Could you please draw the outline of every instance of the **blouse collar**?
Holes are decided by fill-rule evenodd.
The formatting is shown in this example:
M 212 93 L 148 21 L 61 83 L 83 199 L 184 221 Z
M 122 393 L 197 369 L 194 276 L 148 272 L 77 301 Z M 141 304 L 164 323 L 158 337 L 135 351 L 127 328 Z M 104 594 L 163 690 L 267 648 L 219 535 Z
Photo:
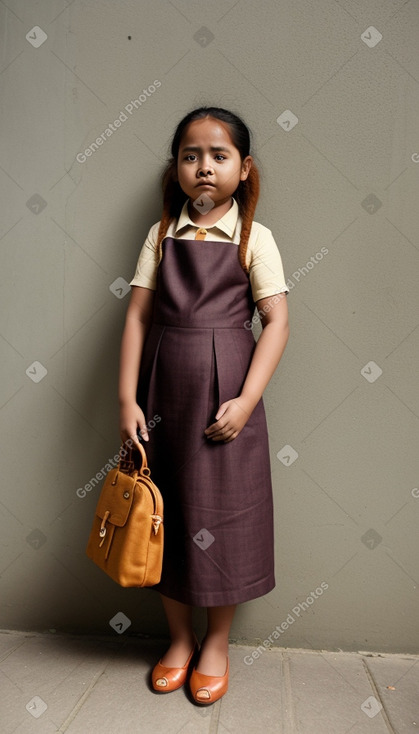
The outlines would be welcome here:
M 232 204 L 227 213 L 214 223 L 205 229 L 209 230 L 216 228 L 222 231 L 232 239 L 233 239 L 239 216 L 239 210 L 237 202 L 233 196 L 232 199 Z M 184 203 L 175 228 L 175 235 L 182 229 L 187 226 L 199 228 L 203 225 L 199 225 L 191 220 L 188 213 L 188 202 L 191 200 L 188 198 Z

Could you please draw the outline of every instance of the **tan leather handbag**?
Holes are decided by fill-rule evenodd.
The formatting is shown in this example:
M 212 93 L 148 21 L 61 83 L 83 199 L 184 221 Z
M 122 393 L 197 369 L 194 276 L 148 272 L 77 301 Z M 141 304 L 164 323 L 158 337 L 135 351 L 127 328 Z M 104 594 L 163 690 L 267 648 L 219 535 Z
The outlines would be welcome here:
M 151 478 L 144 449 L 140 443 L 140 452 L 137 447 L 120 449 L 118 466 L 108 472 L 100 494 L 86 551 L 88 557 L 115 581 L 123 587 L 143 587 L 152 586 L 160 581 L 162 568 L 164 535 L 163 520 L 163 500 L 159 490 Z

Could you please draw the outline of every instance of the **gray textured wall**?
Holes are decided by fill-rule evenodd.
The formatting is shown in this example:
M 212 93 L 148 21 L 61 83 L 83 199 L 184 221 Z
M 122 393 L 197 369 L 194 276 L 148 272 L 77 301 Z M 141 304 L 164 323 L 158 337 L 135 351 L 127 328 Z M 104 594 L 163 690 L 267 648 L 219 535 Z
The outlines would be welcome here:
M 157 594 L 149 590 L 119 589 L 83 554 L 100 488 L 80 498 L 77 494 L 119 448 L 117 385 L 119 348 L 129 289 L 139 251 L 149 227 L 160 218 L 159 175 L 176 122 L 190 109 L 203 103 L 228 107 L 243 115 L 254 133 L 255 157 L 261 171 L 263 188 L 256 219 L 273 230 L 292 289 L 289 298 L 291 337 L 279 367 L 266 392 L 275 500 L 277 588 L 268 595 L 239 607 L 232 636 L 257 643 L 271 635 L 274 644 L 293 647 L 419 652 L 418 592 L 419 440 L 418 346 L 419 8 L 417 2 L 272 2 L 77 0 L 69 2 L 14 0 L 0 4 L 2 129 L 0 183 L 3 208 L 0 235 L 2 298 L 1 422 L 3 456 L 0 541 L 1 627 L 112 633 L 108 622 L 121 611 L 131 620 L 130 632 L 161 634 L 167 630 Z M 120 125 L 91 156 L 82 153 L 121 115 Z M 156 81 L 161 82 L 135 109 L 131 102 Z

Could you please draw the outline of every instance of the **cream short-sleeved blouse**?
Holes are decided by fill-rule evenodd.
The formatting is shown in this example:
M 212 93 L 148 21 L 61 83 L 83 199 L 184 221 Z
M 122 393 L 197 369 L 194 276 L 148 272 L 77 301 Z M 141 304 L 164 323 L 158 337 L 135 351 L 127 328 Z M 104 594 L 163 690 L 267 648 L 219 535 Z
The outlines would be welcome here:
M 253 299 L 256 303 L 260 299 L 283 292 L 289 294 L 289 289 L 285 280 L 281 256 L 271 231 L 263 225 L 253 221 L 247 247 L 246 262 L 249 268 L 249 275 Z M 130 281 L 130 285 L 141 286 L 152 290 L 156 290 L 156 282 L 157 264 L 155 252 L 160 221 L 152 225 L 138 257 L 134 278 Z M 227 213 L 211 226 L 206 227 L 207 233 L 204 239 L 208 241 L 225 241 L 239 245 L 240 240 L 241 222 L 237 201 L 232 196 L 232 205 Z M 166 235 L 182 239 L 195 239 L 197 230 L 203 226 L 194 223 L 188 215 L 188 198 L 184 204 L 177 223 L 173 220 L 169 225 Z

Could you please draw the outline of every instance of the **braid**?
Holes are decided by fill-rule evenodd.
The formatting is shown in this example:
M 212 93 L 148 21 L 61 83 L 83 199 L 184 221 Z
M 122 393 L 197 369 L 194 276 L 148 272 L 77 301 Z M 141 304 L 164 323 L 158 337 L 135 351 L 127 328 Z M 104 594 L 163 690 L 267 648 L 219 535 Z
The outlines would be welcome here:
M 246 263 L 247 246 L 256 207 L 259 196 L 260 185 L 259 182 L 259 174 L 256 166 L 252 163 L 247 179 L 241 182 L 237 190 L 237 196 L 239 208 L 239 212 L 242 218 L 242 223 L 239 247 L 239 257 L 240 263 L 244 271 L 248 273 L 249 269 Z
M 176 169 L 176 163 L 173 159 L 167 166 L 162 175 L 163 203 L 163 210 L 158 232 L 157 238 L 156 257 L 158 265 L 162 255 L 162 242 L 166 235 L 170 223 L 173 218 L 178 218 L 184 202 L 187 198 L 181 189 L 178 183 L 175 179 Z

